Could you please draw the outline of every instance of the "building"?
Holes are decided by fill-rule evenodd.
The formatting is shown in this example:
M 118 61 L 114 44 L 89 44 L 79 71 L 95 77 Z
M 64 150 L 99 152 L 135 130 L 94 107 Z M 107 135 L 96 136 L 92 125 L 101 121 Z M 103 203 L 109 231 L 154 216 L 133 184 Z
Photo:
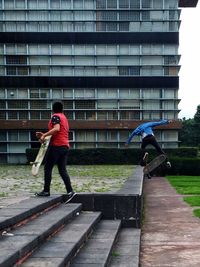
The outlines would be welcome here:
M 35 137 L 35 131 L 46 129 L 51 112 L 52 103 L 58 99 L 63 101 L 65 112 L 70 121 L 71 135 L 71 143 L 73 148 L 122 147 L 130 132 L 140 123 L 147 120 L 172 119 L 178 119 L 179 60 L 181 56 L 178 54 L 180 18 L 181 8 L 196 6 L 198 0 L 61 0 L 0 0 L 0 131 L 0 163 L 26 163 L 25 149 L 39 145 Z M 177 121 L 170 126 L 160 127 L 156 134 L 163 147 L 169 148 L 178 146 L 178 130 L 181 124 Z M 135 139 L 131 147 L 139 147 L 139 139 Z

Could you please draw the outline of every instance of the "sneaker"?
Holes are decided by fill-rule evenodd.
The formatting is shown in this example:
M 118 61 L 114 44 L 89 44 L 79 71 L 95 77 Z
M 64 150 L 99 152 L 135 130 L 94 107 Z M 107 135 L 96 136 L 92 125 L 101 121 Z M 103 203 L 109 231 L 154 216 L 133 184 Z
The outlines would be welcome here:
M 145 178 L 150 179 L 152 178 L 150 174 L 147 174 L 146 173 Z
M 167 168 L 171 168 L 171 164 L 168 160 L 166 163 Z
M 42 197 L 46 197 L 50 196 L 50 192 L 40 191 L 42 192 L 36 193 L 35 192 L 35 196 Z
M 147 165 L 148 153 L 149 152 L 145 152 L 145 153 L 141 161 L 140 160 L 140 165 L 143 167 Z
M 75 194 L 75 193 L 76 192 L 72 191 L 68 193 L 67 192 L 67 197 L 68 199 L 73 197 Z
M 149 154 L 147 153 L 149 152 L 145 152 L 143 159 L 143 160 L 145 163 L 147 159 Z
M 67 193 L 67 200 L 65 201 L 65 205 L 66 204 L 72 200 L 72 199 L 76 194 L 76 193 L 72 191 L 72 192 Z

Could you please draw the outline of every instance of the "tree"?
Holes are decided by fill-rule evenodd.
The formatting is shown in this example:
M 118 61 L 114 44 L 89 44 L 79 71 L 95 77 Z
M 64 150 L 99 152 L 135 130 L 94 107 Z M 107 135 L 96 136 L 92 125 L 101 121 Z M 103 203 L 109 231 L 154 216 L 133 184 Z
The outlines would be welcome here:
M 187 119 L 183 118 L 182 122 L 182 126 L 183 126 L 179 133 L 179 141 L 181 141 L 181 146 L 196 146 L 200 147 L 200 105 L 198 105 L 197 108 L 197 110 L 195 114 L 193 119 Z
M 194 116 L 194 139 L 196 146 L 200 146 L 200 105 L 198 105 L 197 108 L 197 110 Z

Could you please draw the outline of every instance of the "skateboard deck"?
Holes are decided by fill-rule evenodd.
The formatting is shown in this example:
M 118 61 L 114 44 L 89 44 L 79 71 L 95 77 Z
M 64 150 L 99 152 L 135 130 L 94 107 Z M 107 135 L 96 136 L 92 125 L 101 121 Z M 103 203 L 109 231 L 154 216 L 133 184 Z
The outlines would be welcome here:
M 144 167 L 143 172 L 145 175 L 150 173 L 151 172 L 159 166 L 166 160 L 167 156 L 163 154 L 162 154 L 158 156 L 151 161 Z
M 46 137 L 44 143 L 41 144 L 39 151 L 34 162 L 31 162 L 32 167 L 31 171 L 32 175 L 36 176 L 38 174 L 40 166 L 41 165 L 47 150 L 50 142 L 51 136 L 47 136 L 49 137 Z

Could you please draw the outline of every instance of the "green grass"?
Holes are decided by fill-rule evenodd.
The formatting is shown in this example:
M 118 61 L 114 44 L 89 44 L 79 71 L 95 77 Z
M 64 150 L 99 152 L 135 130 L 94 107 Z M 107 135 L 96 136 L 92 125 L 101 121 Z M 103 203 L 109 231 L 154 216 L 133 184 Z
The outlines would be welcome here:
M 186 195 L 194 195 L 192 196 L 185 196 L 183 199 L 184 201 L 192 207 L 200 207 L 200 176 L 168 176 L 166 177 L 170 183 L 176 190 L 179 194 Z M 193 209 L 193 213 L 196 217 L 200 218 L 200 209 L 195 209 L 194 211 Z
M 200 196 L 192 196 L 188 197 L 185 197 L 183 198 L 185 202 L 189 204 L 189 205 L 194 207 L 195 206 L 200 206 Z
M 193 212 L 193 213 L 196 217 L 200 218 L 200 209 L 195 209 Z
M 176 190 L 179 194 L 200 194 L 200 176 L 167 176 L 167 178 L 170 183 Z

